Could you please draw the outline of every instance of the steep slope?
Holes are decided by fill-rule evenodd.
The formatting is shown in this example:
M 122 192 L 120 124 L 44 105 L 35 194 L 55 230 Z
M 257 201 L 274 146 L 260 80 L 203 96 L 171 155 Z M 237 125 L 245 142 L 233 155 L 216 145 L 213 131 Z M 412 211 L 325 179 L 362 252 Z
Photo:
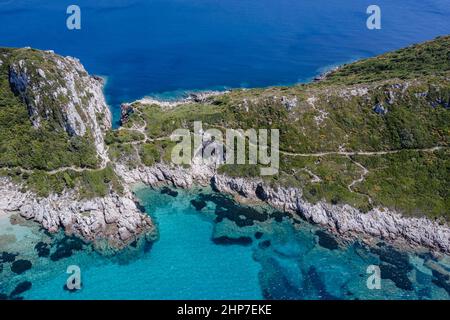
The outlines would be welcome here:
M 0 54 L 0 79 L 1 133 L 2 137 L 1 142 L 2 153 L 0 163 L 5 166 L 22 166 L 28 169 L 42 169 L 47 170 L 69 165 L 96 167 L 99 160 L 106 161 L 107 156 L 103 141 L 103 131 L 111 126 L 111 115 L 103 97 L 101 79 L 90 77 L 78 61 L 70 57 L 64 58 L 49 52 L 45 52 L 28 49 L 1 49 Z M 31 140 L 33 144 L 23 143 Z
M 89 76 L 78 60 L 70 57 L 61 57 L 50 51 L 41 51 L 25 48 L 21 49 L 0 49 L 0 175 L 0 189 L 2 197 L 0 201 L 0 211 L 18 211 L 23 216 L 41 223 L 47 230 L 55 232 L 62 228 L 68 233 L 77 235 L 102 247 L 120 248 L 133 241 L 141 234 L 154 235 L 154 228 L 150 219 L 138 210 L 127 187 L 123 185 L 111 167 L 104 139 L 106 131 L 111 128 L 111 115 L 102 93 L 103 79 Z

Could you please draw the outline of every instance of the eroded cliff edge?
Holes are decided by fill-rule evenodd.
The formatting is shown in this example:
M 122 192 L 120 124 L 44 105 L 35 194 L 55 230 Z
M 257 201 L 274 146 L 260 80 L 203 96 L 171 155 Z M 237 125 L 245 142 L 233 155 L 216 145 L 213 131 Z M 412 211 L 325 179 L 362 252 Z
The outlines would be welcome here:
M 129 185 L 142 184 L 154 187 L 164 184 L 168 184 L 181 188 L 189 188 L 196 184 L 205 185 L 211 184 L 215 190 L 259 202 L 265 202 L 278 209 L 292 214 L 296 217 L 324 227 L 330 231 L 346 239 L 365 238 L 370 242 L 377 239 L 400 245 L 407 245 L 413 248 L 421 246 L 440 252 L 450 253 L 450 229 L 448 225 L 424 217 L 420 218 L 405 217 L 391 209 L 380 207 L 375 208 L 367 212 L 363 212 L 347 204 L 334 205 L 325 201 L 320 201 L 314 204 L 310 203 L 304 199 L 302 190 L 297 188 L 273 187 L 268 185 L 260 179 L 235 178 L 219 174 L 212 168 L 207 166 L 194 166 L 194 169 L 159 164 L 152 167 L 141 167 L 130 170 L 122 165 L 117 165 L 117 171 Z
M 151 219 L 138 209 L 127 186 L 122 184 L 112 169 L 104 138 L 106 131 L 111 129 L 111 114 L 106 104 L 103 92 L 103 79 L 89 75 L 77 59 L 59 56 L 50 51 L 39 51 L 31 49 L 1 49 L 0 54 L 1 87 L 2 145 L 0 188 L 0 213 L 17 212 L 24 217 L 35 221 L 51 232 L 63 231 L 93 242 L 101 250 L 119 249 L 140 238 L 154 239 L 156 231 Z

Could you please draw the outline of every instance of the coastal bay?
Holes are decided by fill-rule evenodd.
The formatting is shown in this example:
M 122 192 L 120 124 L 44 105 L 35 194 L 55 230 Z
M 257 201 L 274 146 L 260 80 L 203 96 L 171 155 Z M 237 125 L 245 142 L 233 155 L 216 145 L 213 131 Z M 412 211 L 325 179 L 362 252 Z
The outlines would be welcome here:
M 448 6 L 440 0 L 415 1 L 403 14 L 416 23 L 393 27 L 393 17 L 399 10 L 397 4 L 381 3 L 388 17 L 378 34 L 359 28 L 366 12 L 333 1 L 324 6 L 294 1 L 273 8 L 276 19 L 247 19 L 251 16 L 267 18 L 263 5 L 231 1 L 226 11 L 194 1 L 171 0 L 119 5 L 121 11 L 104 4 L 83 7 L 83 16 L 100 11 L 109 19 L 126 11 L 129 22 L 117 25 L 90 22 L 77 33 L 66 33 L 51 19 L 46 20 L 56 34 L 53 38 L 31 35 L 10 21 L 0 31 L 2 45 L 21 48 L 0 48 L 0 299 L 407 299 L 449 299 L 450 284 L 449 169 L 450 78 Z M 213 166 L 196 162 L 183 166 L 174 165 L 170 157 L 175 144 L 169 137 L 175 129 L 190 130 L 195 120 L 214 130 L 263 128 L 280 130 L 279 175 L 260 177 L 260 164 Z M 57 15 L 59 7 L 31 10 L 14 1 L 14 16 L 0 10 L 0 17 L 30 19 L 42 10 Z M 73 270 L 81 270 L 81 290 L 74 290 L 66 283 Z M 311 29 L 308 23 L 313 11 L 329 22 Z M 378 268 L 382 287 L 370 288 L 368 280 Z M 181 10 L 184 20 L 167 8 L 168 3 Z M 441 9 L 419 11 L 426 4 Z M 156 41 L 140 41 L 150 35 Z M 203 134 L 205 145 L 213 142 Z M 141 9 L 161 9 L 156 13 Z M 36 30 L 43 27 L 38 19 Z

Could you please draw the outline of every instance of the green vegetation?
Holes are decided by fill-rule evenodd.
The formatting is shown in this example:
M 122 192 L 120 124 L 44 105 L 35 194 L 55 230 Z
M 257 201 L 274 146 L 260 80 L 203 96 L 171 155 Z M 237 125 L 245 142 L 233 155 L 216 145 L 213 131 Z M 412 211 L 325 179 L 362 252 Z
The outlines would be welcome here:
M 144 134 L 143 134 L 139 132 L 125 129 L 123 130 L 117 130 L 113 131 L 113 130 L 108 131 L 106 136 L 105 139 L 105 143 L 109 145 L 113 144 L 128 143 L 128 142 L 143 141 L 145 138 Z
M 157 141 L 144 144 L 139 148 L 139 155 L 142 163 L 147 166 L 151 166 L 157 163 L 170 163 L 171 159 L 171 151 L 173 147 L 176 143 L 172 141 L 168 140 L 161 141 Z
M 90 198 L 106 196 L 112 189 L 116 192 L 122 192 L 123 188 L 120 180 L 111 166 L 101 170 L 89 170 L 81 172 L 77 172 L 72 170 L 68 170 L 52 174 L 40 170 L 36 170 L 31 173 L 23 173 L 19 170 L 0 170 L 0 175 L 9 177 L 14 181 L 18 183 L 23 183 L 24 188 L 35 192 L 38 196 L 45 197 L 52 193 L 60 194 L 67 189 L 76 189 L 80 198 Z
M 450 35 L 428 42 L 347 65 L 329 74 L 320 82 L 284 87 L 232 91 L 222 95 L 208 98 L 204 103 L 191 103 L 169 108 L 135 102 L 132 106 L 134 111 L 122 129 L 108 132 L 106 138 L 111 160 L 133 168 L 142 165 L 151 166 L 157 163 L 169 163 L 172 148 L 176 144 L 168 138 L 178 128 L 193 129 L 193 121 L 201 121 L 204 129 L 280 129 L 280 170 L 277 176 L 262 177 L 269 184 L 275 186 L 291 186 L 301 188 L 304 198 L 313 203 L 322 200 L 335 204 L 349 204 L 366 212 L 375 206 L 385 206 L 415 216 L 442 217 L 450 221 L 450 160 L 448 148 L 450 141 Z M 0 174 L 7 175 L 43 195 L 73 188 L 80 190 L 80 196 L 87 197 L 107 194 L 111 188 L 120 190 L 120 182 L 110 167 L 103 170 L 78 172 L 68 170 L 50 176 L 46 171 L 66 166 L 95 168 L 98 162 L 88 134 L 86 139 L 70 137 L 62 130 L 58 107 L 63 101 L 47 101 L 54 112 L 39 129 L 32 128 L 26 105 L 11 91 L 8 81 L 8 67 L 15 58 L 27 60 L 27 66 L 43 68 L 58 83 L 58 74 L 51 62 L 35 50 L 0 50 L 0 56 L 4 63 L 0 68 L 0 166 L 9 170 L 0 170 Z M 232 176 L 259 177 L 260 165 L 222 165 L 218 172 Z M 34 170 L 31 175 L 12 169 L 17 167 Z M 396 151 L 388 154 L 360 154 L 366 152 Z M 351 156 L 335 153 L 342 150 L 356 154 Z M 442 148 L 433 151 L 423 150 L 438 146 Z M 316 155 L 324 152 L 336 152 L 328 155 Z
M 95 149 L 89 137 L 71 137 L 61 128 L 59 124 L 53 121 L 43 121 L 40 128 L 32 128 L 26 105 L 11 90 L 8 79 L 8 62 L 13 58 L 8 55 L 9 59 L 5 59 L 5 50 L 0 50 L 0 56 L 3 62 L 0 68 L 0 167 L 20 167 L 28 169 L 51 170 L 66 166 L 88 167 L 93 168 L 98 164 L 98 161 Z
M 67 189 L 78 189 L 80 197 L 87 198 L 106 195 L 111 188 L 119 192 L 122 188 L 120 182 L 113 169 L 109 167 L 102 170 L 90 170 L 79 172 L 68 170 L 49 175 L 48 171 L 66 167 L 87 168 L 95 169 L 100 165 L 90 132 L 83 137 L 77 136 L 70 136 L 63 127 L 61 108 L 64 103 L 64 95 L 54 100 L 50 98 L 54 88 L 42 87 L 42 104 L 47 110 L 51 110 L 48 117 L 42 117 L 40 128 L 33 128 L 27 106 L 18 95 L 13 92 L 9 83 L 9 69 L 11 65 L 21 60 L 25 61 L 28 74 L 35 76 L 38 68 L 44 71 L 47 80 L 54 81 L 55 85 L 60 84 L 61 70 L 56 65 L 55 58 L 48 53 L 30 49 L 0 49 L 0 58 L 2 62 L 0 69 L 0 169 L 0 176 L 8 176 L 18 183 L 22 183 L 25 188 L 34 191 L 40 196 L 46 196 L 52 193 L 60 193 Z M 32 82 L 37 79 L 30 78 Z
M 139 109 L 143 113 L 139 116 L 147 122 L 146 130 L 148 137 L 151 138 L 168 137 L 175 130 L 179 128 L 188 128 L 193 129 L 193 121 L 201 121 L 205 123 L 221 123 L 226 110 L 218 106 L 195 104 L 183 105 L 173 110 L 164 110 L 156 105 L 145 105 L 145 107 L 137 103 L 132 106 Z
M 325 84 L 332 83 L 347 84 L 364 83 L 396 78 L 406 80 L 430 75 L 432 76 L 447 75 L 450 70 L 450 36 L 444 36 L 431 41 L 411 46 L 394 52 L 388 53 L 378 57 L 367 59 L 347 65 L 330 74 L 326 78 Z
M 323 81 L 304 85 L 233 91 L 223 95 L 211 98 L 203 104 L 189 104 L 170 109 L 163 109 L 155 105 L 133 104 L 136 111 L 127 126 L 142 126 L 147 123 L 146 132 L 152 138 L 169 136 L 176 128 L 192 128 L 194 121 L 202 121 L 204 128 L 280 129 L 280 175 L 262 178 L 272 186 L 293 186 L 301 189 L 305 198 L 312 203 L 322 200 L 336 204 L 349 204 L 366 212 L 374 206 L 386 206 L 410 215 L 425 215 L 450 219 L 449 186 L 450 176 L 448 147 L 450 140 L 450 36 L 344 66 L 331 74 Z M 242 177 L 260 177 L 259 165 L 224 165 L 219 168 L 219 173 Z M 163 150 L 154 144 L 146 145 L 139 152 L 142 162 L 149 166 L 163 160 L 160 155 Z M 397 150 L 396 154 L 347 156 L 343 155 L 312 156 L 313 154 L 340 150 L 375 152 Z M 413 150 L 431 148 L 442 145 L 443 150 L 418 152 Z M 308 157 L 288 155 L 282 152 L 312 154 Z M 382 106 L 386 113 L 374 112 L 375 106 Z M 369 171 L 365 176 L 362 165 Z M 285 101 L 295 101 L 290 106 Z
M 419 216 L 427 215 L 433 217 L 443 217 L 450 222 L 450 151 L 447 149 L 431 153 L 424 152 L 405 151 L 394 155 L 366 157 L 357 155 L 356 159 L 368 169 L 369 173 L 364 182 L 356 186 L 357 191 L 368 195 L 374 200 L 374 204 L 380 204 L 400 210 L 410 215 Z

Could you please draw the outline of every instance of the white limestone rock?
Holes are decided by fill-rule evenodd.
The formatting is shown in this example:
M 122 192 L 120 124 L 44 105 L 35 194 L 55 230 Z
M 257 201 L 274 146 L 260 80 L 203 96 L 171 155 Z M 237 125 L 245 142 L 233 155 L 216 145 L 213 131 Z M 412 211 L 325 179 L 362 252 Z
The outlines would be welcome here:
M 50 70 L 44 70 L 32 61 L 25 60 L 13 61 L 9 68 L 9 81 L 11 86 L 27 105 L 30 118 L 34 127 L 39 129 L 43 119 L 49 119 L 53 117 L 53 121 L 57 121 L 66 130 L 69 135 L 85 136 L 87 132 L 91 134 L 98 154 L 103 161 L 107 161 L 107 154 L 104 143 L 104 131 L 111 127 L 111 113 L 107 105 L 102 91 L 103 87 L 103 81 L 97 77 L 90 77 L 78 60 L 70 57 L 64 58 L 48 51 L 40 53 L 46 61 L 55 67 Z M 56 108 L 63 115 L 59 118 L 53 113 Z M 48 105 L 48 101 L 54 101 L 54 106 Z
M 405 241 L 414 246 L 424 246 L 439 251 L 450 253 L 450 229 L 448 225 L 443 225 L 425 218 L 416 218 L 404 217 L 397 213 L 386 208 L 374 208 L 366 214 L 348 205 L 334 205 L 323 202 L 311 204 L 303 200 L 301 190 L 290 188 L 282 188 L 274 189 L 257 180 L 236 179 L 221 175 L 214 175 L 213 184 L 219 191 L 234 194 L 240 194 L 252 199 L 260 199 L 256 191 L 263 189 L 266 196 L 266 202 L 279 209 L 288 211 L 308 220 L 321 225 L 342 236 L 350 236 L 354 234 L 383 238 L 387 240 Z
M 99 197 L 88 200 L 79 200 L 75 191 L 69 191 L 59 195 L 53 194 L 46 198 L 42 198 L 30 192 L 22 193 L 19 187 L 13 184 L 5 178 L 0 178 L 0 192 L 2 196 L 0 202 L 0 210 L 4 212 L 19 212 L 24 218 L 35 221 L 51 232 L 56 232 L 62 228 L 69 234 L 77 235 L 85 240 L 95 242 L 101 240 L 106 240 L 114 248 L 120 249 L 142 236 L 146 236 L 150 239 L 156 238 L 156 229 L 149 216 L 140 212 L 133 201 L 131 193 L 126 189 L 123 195 L 112 193 L 105 197 Z M 125 234 L 124 227 L 127 231 Z

